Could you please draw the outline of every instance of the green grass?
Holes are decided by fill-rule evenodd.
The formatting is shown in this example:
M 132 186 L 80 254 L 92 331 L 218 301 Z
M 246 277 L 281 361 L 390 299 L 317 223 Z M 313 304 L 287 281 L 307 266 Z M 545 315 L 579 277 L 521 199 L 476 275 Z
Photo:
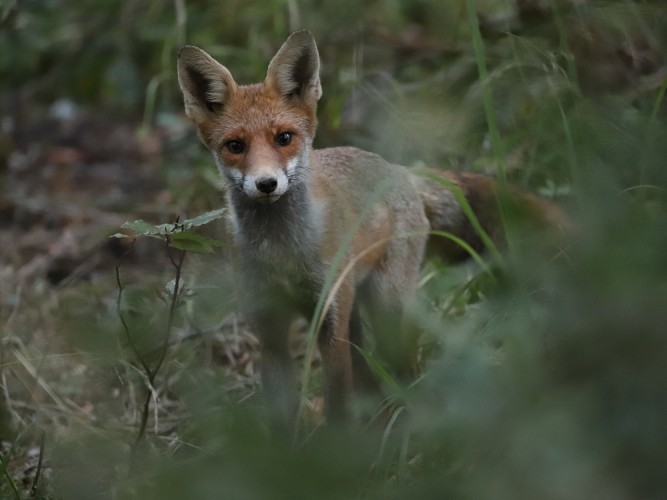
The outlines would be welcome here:
M 0 298 L 0 498 L 290 498 L 660 498 L 664 493 L 667 336 L 667 185 L 664 94 L 667 57 L 667 8 L 659 2 L 538 2 L 534 16 L 518 17 L 514 1 L 336 3 L 273 1 L 199 5 L 149 0 L 82 2 L 73 7 L 54 0 L 27 5 L 15 1 L 0 9 L 0 51 L 0 108 L 8 117 L 39 121 L 55 98 L 65 96 L 97 114 L 132 123 L 142 141 L 157 131 L 165 136 L 149 170 L 170 196 L 116 209 L 114 221 L 142 219 L 158 224 L 219 208 L 220 196 L 212 185 L 212 161 L 191 132 L 180 133 L 182 104 L 175 77 L 175 49 L 184 42 L 198 44 L 222 60 L 243 83 L 262 79 L 269 59 L 291 29 L 306 26 L 316 34 L 323 64 L 318 145 L 347 144 L 361 146 L 402 164 L 481 171 L 551 197 L 561 204 L 572 222 L 571 232 L 555 242 L 515 227 L 509 210 L 504 214 L 511 233 L 508 248 L 490 248 L 457 267 L 432 260 L 425 264 L 419 302 L 410 309 L 406 328 L 419 332 L 420 376 L 404 387 L 370 348 L 364 354 L 381 380 L 384 400 L 370 411 L 376 418 L 345 429 L 321 425 L 319 365 L 313 342 L 317 316 L 294 333 L 302 400 L 301 440 L 269 433 L 258 392 L 258 343 L 237 315 L 227 246 L 210 255 L 190 251 L 214 248 L 225 233 L 211 220 L 181 242 L 189 251 L 179 278 L 182 294 L 175 299 L 165 287 L 175 276 L 163 242 L 140 239 L 120 267 L 123 289 L 120 305 L 113 259 L 104 260 L 81 280 L 78 267 L 65 285 L 52 285 L 42 273 L 27 274 L 40 252 L 2 259 Z M 36 238 L 38 222 L 25 205 L 0 228 L 3 243 Z M 48 175 L 48 160 L 37 171 L 3 170 L 2 203 L 17 191 L 32 202 L 29 180 Z M 15 166 L 22 143 L 4 129 L 0 138 L 0 159 Z M 70 220 L 70 226 L 41 228 L 50 238 L 41 250 L 46 257 L 63 245 L 62 232 L 80 227 Z M 119 226 L 94 217 L 86 223 L 98 233 L 113 234 Z M 38 151 L 48 151 L 58 134 L 56 129 L 45 139 L 26 138 Z M 145 429 L 137 443 L 144 402 L 149 401 Z

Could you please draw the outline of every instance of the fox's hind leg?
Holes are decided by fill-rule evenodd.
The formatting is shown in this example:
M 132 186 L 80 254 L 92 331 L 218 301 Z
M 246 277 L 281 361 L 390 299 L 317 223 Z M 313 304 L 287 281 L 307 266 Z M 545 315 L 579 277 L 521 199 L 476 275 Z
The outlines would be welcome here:
M 417 337 L 405 328 L 404 314 L 406 303 L 400 294 L 389 293 L 385 290 L 377 291 L 385 286 L 377 283 L 368 283 L 368 289 L 367 297 L 364 301 L 364 308 L 375 344 L 377 355 L 400 380 L 408 380 L 416 374 L 417 368 Z
M 395 238 L 387 249 L 382 264 L 370 274 L 360 290 L 361 299 L 375 340 L 378 356 L 384 360 L 398 377 L 405 380 L 412 378 L 417 373 L 417 349 L 418 337 L 413 329 L 409 328 L 404 319 L 405 309 L 415 298 L 420 276 L 420 270 L 426 239 L 426 230 L 422 233 L 412 233 L 408 236 Z

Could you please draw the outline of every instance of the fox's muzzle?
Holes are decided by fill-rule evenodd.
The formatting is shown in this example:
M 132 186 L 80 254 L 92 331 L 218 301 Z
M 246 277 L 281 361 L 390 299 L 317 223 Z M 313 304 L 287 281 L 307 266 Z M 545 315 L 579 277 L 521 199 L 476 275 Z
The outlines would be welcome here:
M 252 175 L 246 175 L 243 181 L 243 189 L 247 196 L 261 203 L 270 203 L 274 202 L 282 196 L 288 190 L 288 179 L 285 173 L 281 169 L 274 175 L 264 175 L 260 177 L 256 177 Z

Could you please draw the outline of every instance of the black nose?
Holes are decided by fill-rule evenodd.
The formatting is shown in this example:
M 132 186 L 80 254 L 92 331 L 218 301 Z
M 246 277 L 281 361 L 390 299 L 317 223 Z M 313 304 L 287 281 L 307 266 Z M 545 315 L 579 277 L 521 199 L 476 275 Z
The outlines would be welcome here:
M 272 177 L 264 177 L 256 180 L 256 186 L 259 191 L 263 193 L 268 194 L 272 193 L 276 188 L 278 184 L 277 178 Z

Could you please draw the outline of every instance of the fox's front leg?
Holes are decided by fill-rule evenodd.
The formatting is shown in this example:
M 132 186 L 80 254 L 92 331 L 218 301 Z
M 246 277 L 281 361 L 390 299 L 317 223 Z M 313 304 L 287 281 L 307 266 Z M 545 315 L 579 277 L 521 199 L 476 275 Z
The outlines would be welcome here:
M 255 310 L 251 312 L 247 312 L 248 320 L 254 332 L 260 339 L 262 350 L 260 369 L 262 385 L 262 390 L 271 419 L 279 426 L 288 429 L 294 429 L 298 406 L 298 399 L 296 390 L 291 356 L 289 351 L 288 336 L 290 323 L 292 318 L 284 311 L 280 311 L 276 308 L 269 308 L 262 310 Z

